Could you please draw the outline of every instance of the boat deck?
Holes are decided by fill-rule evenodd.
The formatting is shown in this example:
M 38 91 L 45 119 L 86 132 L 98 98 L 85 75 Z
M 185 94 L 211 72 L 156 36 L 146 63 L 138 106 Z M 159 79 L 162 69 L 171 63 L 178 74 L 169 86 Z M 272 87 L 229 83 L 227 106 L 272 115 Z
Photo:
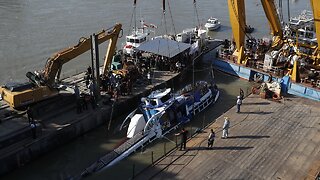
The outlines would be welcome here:
M 320 109 L 319 102 L 297 97 L 289 97 L 279 102 L 271 101 L 263 99 L 256 95 L 251 95 L 244 99 L 241 109 L 241 113 L 236 113 L 236 107 L 232 108 L 208 127 L 201 133 L 189 140 L 187 144 L 187 151 L 181 151 L 175 150 L 155 163 L 151 166 L 137 175 L 135 179 L 315 179 L 319 176 L 320 164 Z M 229 116 L 231 124 L 228 139 L 221 139 L 224 116 Z M 211 128 L 216 132 L 216 138 L 213 149 L 207 149 L 207 138 Z

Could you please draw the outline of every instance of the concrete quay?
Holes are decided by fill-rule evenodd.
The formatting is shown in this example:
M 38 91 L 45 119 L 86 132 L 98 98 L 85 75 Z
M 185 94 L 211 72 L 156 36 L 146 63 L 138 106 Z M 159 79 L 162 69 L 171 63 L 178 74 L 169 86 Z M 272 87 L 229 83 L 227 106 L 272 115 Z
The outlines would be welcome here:
M 319 178 L 320 164 L 320 102 L 298 97 L 288 97 L 278 102 L 262 99 L 256 95 L 250 95 L 244 99 L 240 113 L 236 113 L 236 107 L 232 108 L 203 130 L 203 132 L 196 135 L 187 141 L 187 151 L 174 150 L 137 175 L 136 174 L 135 179 L 256 179 L 314 179 Z M 229 130 L 229 137 L 226 139 L 221 139 L 223 122 L 225 116 L 230 118 L 231 126 Z M 213 149 L 207 149 L 207 138 L 211 128 L 216 132 L 216 137 Z

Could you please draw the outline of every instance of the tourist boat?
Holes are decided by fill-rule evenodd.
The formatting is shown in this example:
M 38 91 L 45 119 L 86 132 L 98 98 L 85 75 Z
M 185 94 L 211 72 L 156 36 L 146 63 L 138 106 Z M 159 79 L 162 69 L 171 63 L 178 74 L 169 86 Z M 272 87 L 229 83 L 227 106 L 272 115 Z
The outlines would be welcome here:
M 213 31 L 218 29 L 222 26 L 221 25 L 220 21 L 216 18 L 210 17 L 207 21 L 205 25 L 206 29 L 209 31 Z
M 127 116 L 120 127 L 120 129 L 127 127 L 127 140 L 117 148 L 101 158 L 83 172 L 80 176 L 86 176 L 98 172 L 115 164 L 125 158 L 138 149 L 157 139 L 162 138 L 162 137 L 178 127 L 190 121 L 192 117 L 205 109 L 215 102 L 216 102 L 219 96 L 219 91 L 217 87 L 214 83 L 209 83 L 205 81 L 199 81 L 192 85 L 191 83 L 177 93 L 172 93 L 170 88 L 154 91 L 148 96 L 141 99 L 141 104 Z

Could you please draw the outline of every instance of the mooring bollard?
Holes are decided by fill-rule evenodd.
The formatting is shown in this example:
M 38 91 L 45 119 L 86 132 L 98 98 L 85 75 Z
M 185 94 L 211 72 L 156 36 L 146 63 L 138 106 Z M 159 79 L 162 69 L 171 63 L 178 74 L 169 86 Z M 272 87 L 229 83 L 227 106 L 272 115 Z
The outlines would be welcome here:
M 132 179 L 134 179 L 135 173 L 135 164 L 133 164 L 133 167 L 132 170 L 133 168 L 132 173 Z
M 151 151 L 151 158 L 152 166 L 154 164 L 153 153 L 153 151 Z
M 178 148 L 177 137 L 176 135 L 175 138 L 176 148 Z

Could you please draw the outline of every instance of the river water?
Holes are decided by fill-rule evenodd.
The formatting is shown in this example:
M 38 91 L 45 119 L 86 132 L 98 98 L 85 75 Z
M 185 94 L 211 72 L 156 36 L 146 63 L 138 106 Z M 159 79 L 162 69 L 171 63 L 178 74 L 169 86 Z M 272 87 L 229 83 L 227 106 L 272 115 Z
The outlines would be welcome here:
M 52 1 L 36 0 L 0 0 L 0 84 L 10 81 L 25 81 L 25 72 L 43 69 L 47 58 L 56 52 L 67 47 L 77 44 L 80 37 L 89 35 L 102 29 L 112 27 L 116 22 L 123 23 L 124 35 L 129 34 L 130 21 L 133 10 L 132 2 L 128 0 L 89 0 L 56 0 Z M 119 143 L 125 135 L 125 132 L 115 131 L 107 135 L 105 126 L 101 126 L 68 144 L 58 148 L 19 169 L 13 171 L 2 178 L 9 179 L 63 179 L 77 174 Z M 177 0 L 170 2 L 170 8 L 172 12 L 172 19 L 167 5 L 166 18 L 162 18 L 161 2 L 157 0 L 138 0 L 136 11 L 137 19 L 143 18 L 148 23 L 157 24 L 156 34 L 162 34 L 166 31 L 171 32 L 175 30 L 179 32 L 185 28 L 193 27 L 198 24 L 196 15 L 192 0 Z M 219 102 L 198 116 L 188 127 L 191 131 L 196 128 L 204 126 L 234 105 L 235 97 L 239 92 L 240 87 L 246 91 L 251 87 L 248 82 L 217 72 L 215 72 L 218 86 L 221 91 L 221 96 Z M 170 141 L 166 139 L 158 141 L 141 152 L 136 153 L 109 170 L 93 177 L 93 179 L 119 178 L 128 180 L 132 175 L 134 163 L 136 173 L 151 162 L 151 151 L 155 159 L 163 154 L 164 149 L 168 150 L 174 146 L 174 138 L 169 137 Z M 197 0 L 197 10 L 199 19 L 203 24 L 209 16 L 217 17 L 222 23 L 221 30 L 209 33 L 210 37 L 222 39 L 232 37 L 226 0 Z M 252 35 L 259 38 L 268 36 L 269 28 L 259 0 L 246 0 L 247 23 L 256 28 Z M 90 54 L 84 54 L 64 66 L 62 75 L 67 76 L 83 71 L 90 63 Z M 309 0 L 290 0 L 290 16 L 296 16 L 304 9 L 310 9 Z M 196 79 L 208 79 L 208 68 L 213 54 L 206 56 L 204 65 L 197 67 Z M 287 21 L 287 0 L 283 0 L 284 18 Z M 191 81 L 191 75 L 187 79 L 175 84 L 183 84 Z M 118 48 L 122 47 L 124 40 L 122 37 L 118 43 Z M 106 49 L 105 45 L 100 47 L 101 53 Z M 124 117 L 117 117 L 120 122 Z M 166 21 L 167 28 L 163 25 Z

